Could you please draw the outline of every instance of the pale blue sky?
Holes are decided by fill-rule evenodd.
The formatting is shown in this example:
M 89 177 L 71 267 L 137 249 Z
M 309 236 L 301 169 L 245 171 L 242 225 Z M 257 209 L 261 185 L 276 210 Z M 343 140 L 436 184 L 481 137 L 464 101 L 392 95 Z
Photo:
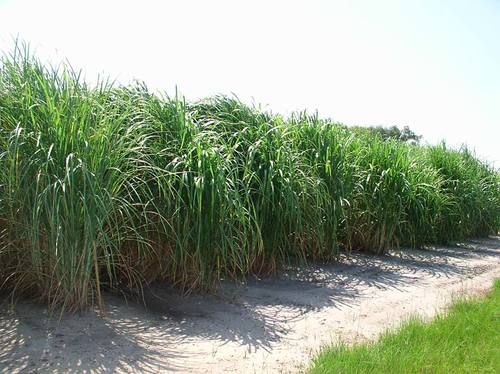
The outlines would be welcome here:
M 272 111 L 285 113 L 306 108 L 347 124 L 386 125 L 408 125 L 432 144 L 444 138 L 452 145 L 467 143 L 483 158 L 500 163 L 500 41 L 500 0 L 469 1 L 379 1 L 230 1 L 58 1 L 0 0 L 0 49 L 9 49 L 16 34 L 31 43 L 41 58 L 56 61 L 66 58 L 76 67 L 84 69 L 90 80 L 101 71 L 125 83 L 134 78 L 145 81 L 151 87 L 173 93 L 176 85 L 190 99 L 221 93 L 235 93 L 244 100 L 265 104 Z

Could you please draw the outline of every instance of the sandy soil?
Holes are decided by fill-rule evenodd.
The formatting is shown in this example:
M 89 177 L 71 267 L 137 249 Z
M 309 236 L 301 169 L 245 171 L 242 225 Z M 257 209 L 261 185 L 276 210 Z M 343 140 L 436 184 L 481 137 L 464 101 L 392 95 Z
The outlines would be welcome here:
M 45 307 L 19 301 L 14 309 L 6 300 L 0 301 L 0 372 L 12 373 L 21 372 L 179 372 L 254 373 L 299 372 L 307 366 L 312 355 L 325 344 L 340 339 L 351 342 L 374 338 L 385 329 L 397 326 L 402 320 L 415 313 L 428 317 L 440 310 L 457 294 L 482 292 L 491 286 L 493 279 L 500 277 L 500 237 L 468 242 L 456 247 L 395 251 L 380 257 L 359 254 L 343 255 L 337 264 L 290 268 L 277 278 L 259 280 L 253 279 L 244 284 L 224 283 L 217 295 L 184 297 L 175 291 L 157 286 L 147 293 L 147 307 L 110 295 L 106 295 L 107 315 L 101 318 L 94 312 L 62 317 L 61 321 L 48 318 Z

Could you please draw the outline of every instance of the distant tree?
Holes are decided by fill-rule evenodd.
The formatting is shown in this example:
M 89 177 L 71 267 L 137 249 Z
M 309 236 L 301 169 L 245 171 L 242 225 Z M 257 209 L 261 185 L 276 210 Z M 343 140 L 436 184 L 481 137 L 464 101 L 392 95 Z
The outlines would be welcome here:
M 366 133 L 379 136 L 383 139 L 393 139 L 404 142 L 419 143 L 422 137 L 423 136 L 417 134 L 407 126 L 405 126 L 401 129 L 396 126 L 385 127 L 381 126 L 370 127 L 356 126 L 352 129 L 356 132 L 361 133 Z
M 412 130 L 407 126 L 404 126 L 400 133 L 399 138 L 400 140 L 405 141 L 410 141 L 415 143 L 419 143 L 422 137 L 422 135 L 418 135 Z

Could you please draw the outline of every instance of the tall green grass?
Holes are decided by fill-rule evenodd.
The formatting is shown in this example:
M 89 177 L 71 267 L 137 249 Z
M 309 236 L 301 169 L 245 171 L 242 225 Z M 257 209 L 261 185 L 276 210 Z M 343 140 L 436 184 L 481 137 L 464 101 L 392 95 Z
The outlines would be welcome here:
M 67 65 L 53 66 L 41 64 L 24 45 L 17 45 L 13 52 L 2 57 L 0 69 L 0 286 L 74 310 L 101 302 L 101 288 L 139 290 L 144 284 L 161 279 L 181 287 L 211 289 L 221 277 L 238 278 L 250 273 L 270 273 L 288 261 L 331 260 L 342 249 L 358 249 L 380 253 L 400 245 L 413 246 L 452 241 L 499 231 L 499 173 L 466 150 L 456 151 L 443 146 L 423 147 L 379 137 L 375 133 L 354 131 L 345 126 L 301 112 L 286 118 L 246 105 L 235 98 L 219 96 L 190 104 L 178 96 L 172 98 L 150 93 L 145 85 L 117 86 L 104 81 L 90 87 Z

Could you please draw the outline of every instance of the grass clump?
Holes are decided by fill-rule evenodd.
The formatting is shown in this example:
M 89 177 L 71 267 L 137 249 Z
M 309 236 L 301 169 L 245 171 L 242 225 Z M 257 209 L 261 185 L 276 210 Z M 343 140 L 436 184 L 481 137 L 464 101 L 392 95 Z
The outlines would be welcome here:
M 377 342 L 349 347 L 345 345 L 339 345 L 326 350 L 315 359 L 310 374 L 323 373 L 444 373 L 497 373 L 500 369 L 500 281 L 496 281 L 492 292 L 483 299 L 460 300 L 451 306 L 448 313 L 440 315 L 430 323 L 415 318 L 405 323 L 399 331 L 384 334 Z
M 154 135 L 148 129 L 140 107 L 125 102 L 122 93 L 105 84 L 90 90 L 74 72 L 63 66 L 58 69 L 49 69 L 29 57 L 28 51 L 17 49 L 10 58 L 3 61 L 0 82 L 0 164 L 3 171 L 0 176 L 2 245 L 0 255 L 1 261 L 2 285 L 47 299 L 53 303 L 79 308 L 86 306 L 99 295 L 101 281 L 111 286 L 118 278 L 127 279 L 128 284 L 139 283 L 148 276 L 136 262 L 136 257 L 146 261 L 153 261 L 154 254 L 148 238 L 159 230 L 155 216 L 157 209 L 154 204 L 156 196 L 148 181 L 157 175 L 148 140 Z
M 286 118 L 246 105 L 235 98 L 218 96 L 190 104 L 178 96 L 171 98 L 153 94 L 143 85 L 119 86 L 103 82 L 90 87 L 67 65 L 44 65 L 20 44 L 0 62 L 0 193 L 0 287 L 42 299 L 75 310 L 100 302 L 100 288 L 138 290 L 149 282 L 162 279 L 181 287 L 211 289 L 221 277 L 237 278 L 252 273 L 270 273 L 288 261 L 331 260 L 342 249 L 358 249 L 380 253 L 400 245 L 419 246 L 497 232 L 499 227 L 499 173 L 466 150 L 450 150 L 443 146 L 424 147 L 381 136 L 376 132 L 355 130 L 302 112 Z

